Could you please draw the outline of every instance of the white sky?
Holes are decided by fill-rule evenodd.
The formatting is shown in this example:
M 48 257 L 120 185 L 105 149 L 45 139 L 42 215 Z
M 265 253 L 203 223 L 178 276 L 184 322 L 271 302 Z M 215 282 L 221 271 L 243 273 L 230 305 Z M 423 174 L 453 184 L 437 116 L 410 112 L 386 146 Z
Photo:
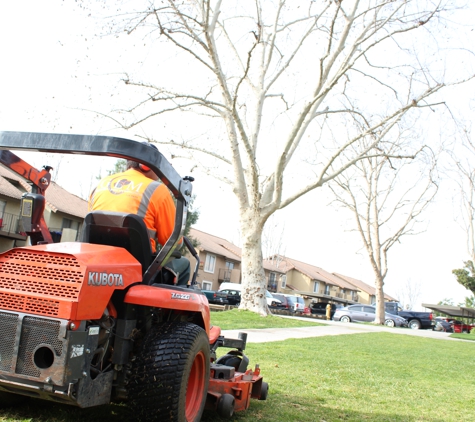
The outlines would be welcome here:
M 58 0 L 33 1 L 26 0 L 21 2 L 1 2 L 0 11 L 0 130 L 55 132 L 94 134 L 112 133 L 110 122 L 84 110 L 101 110 L 113 104 L 115 83 L 108 73 L 122 57 L 120 52 L 94 49 L 88 37 L 87 24 L 93 24 Z M 435 303 L 447 297 L 459 302 L 471 293 L 458 284 L 451 273 L 452 269 L 461 267 L 467 257 L 464 232 L 454 220 L 454 211 L 458 208 L 452 204 L 453 187 L 447 183 L 425 217 L 427 231 L 416 236 L 403 238 L 400 245 L 395 246 L 389 256 L 389 271 L 386 281 L 386 292 L 397 297 L 400 285 L 410 281 L 421 285 L 420 303 Z M 359 250 L 358 236 L 348 231 L 350 224 L 347 215 L 331 206 L 327 190 L 323 188 L 304 197 L 277 214 L 274 222 L 284 227 L 284 243 L 280 252 L 290 257 L 319 266 L 330 272 L 338 272 L 373 284 L 373 275 L 364 251 Z M 232 194 L 207 177 L 198 175 L 193 190 L 197 196 L 196 205 L 200 212 L 200 218 L 196 228 L 238 243 L 238 215 Z M 65 158 L 60 161 L 54 157 L 35 158 L 28 156 L 33 165 L 51 164 L 55 169 L 54 177 L 58 184 L 85 198 L 95 181 L 94 177 L 112 166 L 97 159 Z M 190 168 L 178 168 L 179 173 L 186 175 Z

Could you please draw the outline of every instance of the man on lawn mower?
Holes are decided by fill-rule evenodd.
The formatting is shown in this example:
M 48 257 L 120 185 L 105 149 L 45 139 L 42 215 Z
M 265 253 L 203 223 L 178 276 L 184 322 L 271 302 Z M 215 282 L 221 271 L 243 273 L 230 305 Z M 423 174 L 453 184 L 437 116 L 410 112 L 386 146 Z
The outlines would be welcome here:
M 136 214 L 143 219 L 149 233 L 152 252 L 157 253 L 157 244 L 164 245 L 174 229 L 176 207 L 171 195 L 166 186 L 158 180 L 158 176 L 147 166 L 128 159 L 126 171 L 108 176 L 102 179 L 90 195 L 89 202 L 89 211 L 102 211 L 123 212 Z M 180 256 L 168 262 L 164 267 L 167 271 L 160 274 L 161 282 L 186 286 L 190 278 L 190 263 L 188 259 Z M 142 143 L 156 149 L 156 146 L 150 143 L 144 142 Z

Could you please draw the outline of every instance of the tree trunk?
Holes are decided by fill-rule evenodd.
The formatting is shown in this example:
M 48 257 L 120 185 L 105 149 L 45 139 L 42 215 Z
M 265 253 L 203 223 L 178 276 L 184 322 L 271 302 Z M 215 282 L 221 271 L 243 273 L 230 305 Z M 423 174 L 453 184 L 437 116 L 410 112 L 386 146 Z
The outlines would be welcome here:
M 379 273 L 376 277 L 375 285 L 376 289 L 376 313 L 374 323 L 377 324 L 384 324 L 385 318 L 384 296 L 383 287 L 384 283 L 383 278 Z
M 242 298 L 240 308 L 252 311 L 264 316 L 270 314 L 265 296 L 266 290 L 266 283 L 263 265 L 262 247 L 261 243 L 263 226 L 262 219 L 257 212 L 247 210 L 241 213 L 242 259 L 241 263 L 242 273 L 242 289 L 241 294 Z

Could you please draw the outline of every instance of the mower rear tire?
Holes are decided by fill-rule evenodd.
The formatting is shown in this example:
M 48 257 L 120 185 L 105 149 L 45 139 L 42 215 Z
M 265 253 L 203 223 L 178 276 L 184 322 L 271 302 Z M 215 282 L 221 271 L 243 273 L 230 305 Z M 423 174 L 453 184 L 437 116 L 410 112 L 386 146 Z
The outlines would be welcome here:
M 132 364 L 128 395 L 130 400 L 130 407 L 136 419 L 147 421 L 199 422 L 206 402 L 210 372 L 210 350 L 208 337 L 203 329 L 195 324 L 184 322 L 169 322 L 155 327 L 148 333 L 136 358 Z
M 230 418 L 234 415 L 235 400 L 234 396 L 230 394 L 223 394 L 220 398 L 217 407 L 217 412 L 220 417 L 225 418 Z

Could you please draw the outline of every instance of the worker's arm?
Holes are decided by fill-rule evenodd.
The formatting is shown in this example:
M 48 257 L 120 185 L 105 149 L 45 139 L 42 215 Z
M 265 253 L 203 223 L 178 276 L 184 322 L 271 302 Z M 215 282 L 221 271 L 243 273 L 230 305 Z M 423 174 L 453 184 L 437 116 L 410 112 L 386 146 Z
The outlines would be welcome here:
M 155 217 L 154 225 L 159 243 L 163 246 L 171 235 L 174 228 L 176 208 L 173 200 L 167 188 L 162 184 L 154 193 L 151 198 L 150 204 L 149 206 L 154 208 L 151 214 Z M 181 247 L 183 241 L 181 238 L 177 247 Z

